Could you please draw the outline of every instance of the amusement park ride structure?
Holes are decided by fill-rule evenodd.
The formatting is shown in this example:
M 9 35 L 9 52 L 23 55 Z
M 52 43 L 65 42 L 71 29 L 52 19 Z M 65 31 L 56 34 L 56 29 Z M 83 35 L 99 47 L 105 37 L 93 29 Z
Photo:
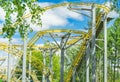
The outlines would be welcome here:
M 60 50 L 61 52 L 60 77 L 60 82 L 69 82 L 71 81 L 71 77 L 74 80 L 74 77 L 72 77 L 75 74 L 73 73 L 79 71 L 80 65 L 84 56 L 86 56 L 86 60 L 83 61 L 86 61 L 86 82 L 89 82 L 89 71 L 89 66 L 90 60 L 89 56 L 91 53 L 92 59 L 92 82 L 96 82 L 96 78 L 95 71 L 96 71 L 95 66 L 95 56 L 96 40 L 98 37 L 101 31 L 104 30 L 104 82 L 107 82 L 107 26 L 106 28 L 107 20 L 107 14 L 108 14 L 110 9 L 107 6 L 99 4 L 89 3 L 74 3 L 70 2 L 66 3 L 57 4 L 45 7 L 43 9 L 46 11 L 51 9 L 60 7 L 65 6 L 70 10 L 74 12 L 84 11 L 88 11 L 90 15 L 90 16 L 87 15 L 81 12 L 79 13 L 81 14 L 90 17 L 91 21 L 92 20 L 90 29 L 86 32 L 78 30 L 58 30 L 52 29 L 54 30 L 45 30 L 37 32 L 30 40 L 27 44 L 27 49 L 30 48 L 46 50 L 53 51 L 50 49 L 54 49 L 56 48 Z M 74 60 L 71 64 L 71 66 L 68 71 L 65 79 L 64 76 L 64 56 L 65 50 L 75 44 L 78 43 L 79 43 L 80 47 L 79 51 L 76 56 Z M 8 49 L 9 45 L 5 43 L 0 43 L 0 50 L 2 50 L 16 56 L 20 58 L 21 57 L 23 56 L 23 52 L 20 48 L 24 45 L 14 45 L 14 43 L 11 47 L 13 51 L 9 51 Z M 31 75 L 32 78 L 36 77 L 37 78 L 36 74 L 32 73 L 31 70 L 31 59 L 34 63 L 35 61 L 35 65 L 39 65 L 43 67 L 43 69 L 40 69 L 42 68 L 38 66 L 38 70 L 39 68 L 43 74 L 42 82 L 45 82 L 45 75 L 46 75 L 44 71 L 48 70 L 48 67 L 45 67 L 45 59 L 43 63 L 37 62 L 36 61 L 38 60 L 32 57 L 31 56 L 31 52 L 30 50 L 29 59 L 29 80 Z M 55 45 L 53 46 L 38 46 L 34 45 L 39 39 L 40 38 L 45 36 L 46 35 L 52 38 L 55 43 Z M 23 21 L 24 19 L 32 16 L 32 14 L 27 14 L 22 17 Z M 57 42 L 55 38 L 59 38 L 59 41 L 60 43 Z M 50 55 L 51 59 L 50 62 L 52 65 L 52 56 Z M 19 22 L 15 22 L 13 25 L 19 24 Z M 3 61 L 4 59 L 5 58 L 0 58 L 0 61 Z M 50 66 L 50 73 L 52 70 L 52 66 Z M 98 12 L 95 10 L 99 9 L 100 11 Z M 52 54 L 54 53 L 52 52 L 49 53 Z M 40 82 L 38 81 L 34 80 L 36 81 L 34 82 Z M 22 82 L 26 82 L 26 79 L 25 81 Z M 43 56 L 45 54 L 44 52 Z M 79 36 L 74 36 L 77 35 Z M 25 62 L 27 61 L 22 61 Z M 77 70 L 74 70 L 75 69 Z M 27 74 L 27 71 L 26 72 Z

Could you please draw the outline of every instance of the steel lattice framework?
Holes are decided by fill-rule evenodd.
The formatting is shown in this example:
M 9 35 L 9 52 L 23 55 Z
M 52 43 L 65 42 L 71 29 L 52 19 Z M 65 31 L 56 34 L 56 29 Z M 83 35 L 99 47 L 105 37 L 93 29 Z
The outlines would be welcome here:
M 49 6 L 42 8 L 46 11 L 45 12 L 51 9 L 60 7 L 65 6 L 72 8 L 70 7 L 73 6 L 90 6 L 91 8 L 90 12 L 93 13 L 92 7 L 93 8 L 94 6 L 97 10 L 97 8 L 102 10 L 95 16 L 97 17 L 93 17 L 94 22 L 93 20 L 92 24 L 94 23 L 93 27 L 95 28 L 93 29 L 88 30 L 88 32 L 87 33 L 83 31 L 69 30 L 50 30 L 40 31 L 36 33 L 28 43 L 28 48 L 32 47 L 35 48 L 39 48 L 38 46 L 34 46 L 34 45 L 38 39 L 42 37 L 44 35 L 48 33 L 64 33 L 62 32 L 71 33 L 79 34 L 83 35 L 81 37 L 77 37 L 73 38 L 66 43 L 68 45 L 74 44 L 75 43 L 79 41 L 80 40 L 82 40 L 81 46 L 79 50 L 79 52 L 76 56 L 76 57 L 72 63 L 72 64 L 68 72 L 67 76 L 64 81 L 65 82 L 70 82 L 71 78 L 72 77 L 74 68 L 78 68 L 80 63 L 82 59 L 85 55 L 85 53 L 87 49 L 87 45 L 89 40 L 92 39 L 96 38 L 99 34 L 101 31 L 103 27 L 105 27 L 104 23 L 103 22 L 107 19 L 106 16 L 109 12 L 110 10 L 107 6 L 98 4 L 88 3 L 75 3 L 69 2 L 65 3 L 57 4 Z M 10 52 L 6 49 L 9 47 L 8 44 L 4 43 L 0 43 L 1 47 L 0 46 L 0 50 L 4 50 L 4 51 L 9 53 Z M 22 56 L 22 52 L 23 51 L 16 49 L 22 45 L 13 45 L 13 49 L 17 50 L 20 52 L 18 53 L 21 57 Z M 26 14 L 22 17 L 21 18 L 23 21 L 24 19 L 32 16 L 32 14 Z M 16 22 L 12 25 L 14 26 L 19 24 L 21 22 Z M 97 36 L 93 38 L 93 31 L 96 30 L 95 35 Z M 51 48 L 48 46 L 42 46 L 44 47 L 40 47 L 43 48 Z M 9 54 L 17 54 L 13 52 L 12 52 Z M 83 10 L 87 10 L 87 7 L 86 9 L 84 8 Z M 1 30 L 0 33 L 2 33 Z M 60 81 L 63 82 L 63 81 L 64 80 Z M 57 46 L 52 46 L 55 47 Z M 94 13 L 96 13 L 95 11 Z

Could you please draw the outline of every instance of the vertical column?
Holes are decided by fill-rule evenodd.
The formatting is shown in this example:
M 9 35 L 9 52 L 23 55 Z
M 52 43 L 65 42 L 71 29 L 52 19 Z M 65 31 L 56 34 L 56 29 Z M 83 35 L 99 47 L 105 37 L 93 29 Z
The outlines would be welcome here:
M 76 78 L 75 72 L 76 74 L 76 69 L 74 67 L 73 71 L 72 82 L 76 82 L 75 78 Z
M 29 59 L 29 82 L 31 81 L 31 76 L 30 78 L 31 72 L 31 56 L 32 52 L 30 50 Z
M 50 49 L 50 71 L 52 74 L 52 49 Z
M 44 49 L 43 52 L 44 50 L 43 55 L 43 62 L 44 66 L 46 65 L 46 51 Z M 43 66 L 43 71 L 42 82 L 45 82 L 45 70 L 46 72 L 45 67 L 44 68 Z
M 105 14 L 104 27 L 104 82 L 107 82 L 107 26 L 106 28 L 107 20 L 106 16 Z
M 50 82 L 52 82 L 52 73 L 53 75 L 52 68 L 52 57 L 53 53 L 51 48 L 50 50 L 50 74 L 51 72 L 50 78 Z
M 22 73 L 22 82 L 26 82 L 26 56 L 27 52 L 26 54 L 27 50 L 27 29 L 25 30 L 24 39 L 24 49 L 23 56 L 23 60 Z
M 60 82 L 64 82 L 64 48 L 61 48 L 61 64 L 60 75 L 61 75 L 60 78 Z
M 90 58 L 89 60 L 90 55 L 89 57 L 90 52 L 89 54 L 90 49 L 89 44 L 88 42 L 86 53 L 86 82 L 89 82 L 89 65 L 90 61 L 89 63 Z
M 96 82 L 96 60 L 95 57 L 96 59 L 95 52 L 95 45 L 96 31 L 96 19 L 95 21 L 96 17 L 96 9 L 94 4 L 93 3 L 92 12 L 92 47 L 91 45 L 92 54 L 91 52 L 92 58 L 92 82 Z
M 8 61 L 7 74 L 7 82 L 10 82 L 11 76 L 11 57 L 10 53 L 12 48 L 11 41 L 11 39 L 9 39 L 9 44 L 8 51 L 9 49 L 8 57 Z

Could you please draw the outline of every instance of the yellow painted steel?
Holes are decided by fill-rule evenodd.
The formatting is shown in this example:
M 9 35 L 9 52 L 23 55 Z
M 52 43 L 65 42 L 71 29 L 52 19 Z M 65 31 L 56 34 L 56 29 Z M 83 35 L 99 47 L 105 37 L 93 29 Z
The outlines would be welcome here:
M 30 76 L 31 76 L 33 81 L 36 82 L 40 82 L 37 77 L 36 73 L 32 71 L 31 72 Z M 17 81 L 17 78 L 13 77 L 12 76 L 11 81 L 15 81 L 19 82 L 20 81 L 21 82 L 21 80 Z M 22 72 L 22 69 L 16 69 L 15 72 Z M 28 69 L 27 72 L 28 73 L 29 73 Z
M 37 32 L 28 43 L 28 47 L 32 47 L 38 39 L 42 37 L 44 35 L 50 33 L 64 33 L 62 32 L 72 33 L 85 35 L 87 33 L 83 31 L 69 30 L 64 30 L 66 29 L 62 30 L 46 30 Z M 66 44 L 72 44 L 78 40 L 80 38 L 75 38 L 73 39 Z
M 64 3 L 52 5 L 42 8 L 46 11 L 54 8 L 55 8 L 59 7 L 72 5 L 79 6 L 92 6 L 93 4 L 97 7 L 95 8 L 101 8 L 106 12 L 104 13 L 108 13 L 110 9 L 106 6 L 101 4 L 87 3 L 80 3 L 70 2 L 66 2 L 68 3 Z M 24 15 L 19 19 L 24 20 L 26 18 L 28 18 L 32 16 L 32 14 L 28 13 L 30 14 L 26 14 Z M 14 29 L 14 25 L 15 26 L 21 23 L 22 22 L 17 21 L 11 25 Z
M 65 82 L 70 82 L 71 77 L 73 72 L 73 68 L 76 67 L 77 67 L 78 63 L 81 61 L 82 57 L 82 55 L 83 57 L 86 49 L 87 39 L 91 37 L 91 33 L 92 33 L 90 29 L 89 32 L 87 34 L 83 32 L 80 32 L 80 34 L 86 35 L 84 37 L 84 38 L 83 42 L 81 46 L 80 51 L 77 55 L 76 58 L 72 64 L 72 65 L 69 71 L 68 70 L 67 79 L 66 77 Z M 30 47 L 43 35 L 47 33 L 52 33 L 59 32 L 57 33 L 64 32 L 68 32 L 77 33 L 75 30 L 75 32 L 73 31 L 67 30 L 69 31 L 65 30 L 53 30 L 49 31 L 51 30 L 47 30 L 45 31 L 41 31 L 37 33 L 36 34 L 28 43 L 28 47 Z M 65 3 L 53 5 L 42 8 L 46 11 L 50 9 L 56 8 L 59 7 L 71 5 L 80 6 L 92 6 L 93 4 L 94 3 L 71 3 L 67 2 L 69 3 Z M 108 13 L 110 9 L 107 7 L 103 5 L 95 4 L 94 4 L 96 7 L 97 8 L 101 8 L 105 11 L 104 12 L 102 12 L 107 14 Z M 96 22 L 96 28 L 97 26 L 96 30 L 97 29 L 101 21 L 101 18 L 103 14 L 100 14 L 99 17 Z M 5 51 L 8 52 L 9 52 L 7 48 L 8 48 L 8 45 L 6 45 L 3 43 L 1 44 L 5 45 L 1 48 L 0 46 L 0 49 Z M 71 44 L 77 41 L 78 41 L 79 38 L 76 38 L 72 40 L 67 43 L 67 44 Z M 23 19 L 33 16 L 32 15 L 32 14 L 27 14 L 22 17 L 20 18 Z M 16 22 L 11 26 L 15 27 L 14 26 L 19 24 L 21 22 Z M 1 30 L 0 33 L 2 33 Z M 79 30 L 78 33 L 79 34 Z M 20 53 L 21 55 L 21 52 Z
M 108 13 L 110 9 L 106 6 L 101 4 L 88 3 L 78 3 L 72 2 L 68 2 L 66 3 L 57 4 L 49 6 L 48 6 L 44 8 L 45 11 L 55 8 L 59 7 L 72 5 L 79 6 L 92 6 L 94 4 L 95 7 L 98 8 L 104 9 L 105 13 Z
M 34 67 L 38 69 L 39 69 L 40 72 L 46 75 L 47 72 L 48 74 L 49 70 L 42 62 L 42 61 L 33 56 L 32 57 L 32 62 L 31 62 Z M 46 73 L 43 72 L 43 68 L 45 68 L 46 72 Z
M 13 51 L 12 52 L 8 50 L 9 46 L 7 43 L 0 42 L 0 50 L 4 51 L 10 54 L 14 55 L 18 57 L 21 57 L 22 53 L 22 51 L 23 50 L 17 49 L 21 47 L 21 45 L 12 45 L 12 49 Z
M 69 2 L 65 3 L 57 4 L 45 7 L 43 9 L 46 11 L 51 9 L 60 7 L 65 6 L 73 5 L 78 6 L 91 6 L 94 4 L 92 3 L 78 3 Z M 31 47 L 34 43 L 35 42 L 39 39 L 39 38 L 40 37 L 44 34 L 46 33 L 42 32 L 40 35 L 39 31 L 28 43 L 28 47 Z M 106 6 L 105 5 L 95 4 L 94 5 L 96 8 L 100 8 L 104 10 L 105 12 L 103 13 L 108 13 L 110 9 Z M 25 17 L 33 16 L 29 14 L 27 14 L 29 15 L 25 15 Z M 72 40 L 75 41 L 75 40 L 76 39 Z M 39 36 L 38 38 L 38 34 Z M 53 30 L 53 32 L 54 32 L 54 31 Z M 43 33 L 43 34 L 42 35 L 42 33 Z M 71 42 L 72 42 L 72 41 L 71 40 Z
M 87 42 L 88 38 L 90 38 L 92 34 L 92 30 L 90 29 L 86 35 L 81 45 L 80 51 L 79 52 L 76 57 L 71 66 L 66 77 L 65 82 L 70 82 L 73 72 L 73 69 L 77 67 L 85 53 L 86 49 Z M 103 13 L 99 15 L 98 14 L 98 19 L 96 21 L 96 28 L 97 30 L 99 26 L 102 19 Z M 106 11 L 109 12 L 109 11 L 110 10 Z
M 7 57 L 0 57 L 0 61 L 4 61 L 6 58 Z

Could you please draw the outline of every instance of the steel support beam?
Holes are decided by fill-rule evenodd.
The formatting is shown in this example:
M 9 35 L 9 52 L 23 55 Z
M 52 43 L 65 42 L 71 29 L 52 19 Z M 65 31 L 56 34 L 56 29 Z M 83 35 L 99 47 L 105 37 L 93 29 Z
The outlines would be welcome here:
M 23 56 L 23 60 L 22 73 L 22 82 L 26 82 L 26 60 L 27 48 L 27 37 L 28 39 L 27 33 L 27 29 L 25 30 L 24 39 L 24 46 L 23 50 L 24 48 Z
M 50 82 L 52 82 L 53 71 L 52 70 L 53 65 L 52 60 L 53 53 L 53 49 L 51 47 L 50 52 L 50 71 L 51 75 L 50 78 Z
M 61 63 L 60 68 L 60 82 L 64 82 L 64 53 L 65 55 L 64 51 L 65 53 L 65 47 L 68 40 L 71 34 L 72 33 L 68 33 L 61 37 L 61 41 L 59 45 L 51 33 L 49 33 L 51 37 L 55 42 L 60 49 L 61 51 L 61 58 L 60 65 Z
M 95 45 L 96 31 L 96 9 L 94 4 L 93 3 L 92 10 L 92 47 L 91 45 L 92 54 L 91 52 L 92 58 L 92 82 L 96 82 L 96 62 L 95 49 Z
M 7 82 L 10 82 L 11 76 L 11 55 L 10 54 L 12 50 L 12 46 L 11 39 L 9 39 L 9 43 L 8 52 L 9 50 L 8 57 L 8 62 L 7 75 Z
M 28 79 L 29 77 L 29 82 L 31 82 L 31 58 L 32 52 L 30 50 L 29 57 L 29 76 Z
M 61 48 L 61 61 L 60 74 L 60 82 L 64 82 L 64 48 Z
M 107 82 L 107 29 L 106 24 L 107 26 L 107 19 L 105 14 L 104 27 L 104 82 Z
M 90 77 L 89 70 L 90 58 L 90 46 L 88 42 L 86 53 L 86 82 L 89 82 L 90 78 L 88 77 Z
M 43 50 L 43 62 L 44 66 L 47 66 L 46 65 L 46 52 L 47 51 Z M 45 82 L 45 71 L 46 73 L 45 67 L 44 68 L 43 66 L 43 71 L 42 82 Z
M 53 51 L 54 50 L 50 49 L 50 71 L 52 74 L 52 59 Z
M 75 78 L 76 80 L 76 74 L 75 76 L 76 72 L 76 68 L 72 69 L 75 71 L 73 71 L 72 82 L 76 82 Z
M 65 35 L 61 38 L 60 48 L 61 52 L 61 61 L 60 74 L 60 82 L 64 82 L 64 61 L 65 49 L 66 44 L 70 36 L 70 33 L 69 33 Z

